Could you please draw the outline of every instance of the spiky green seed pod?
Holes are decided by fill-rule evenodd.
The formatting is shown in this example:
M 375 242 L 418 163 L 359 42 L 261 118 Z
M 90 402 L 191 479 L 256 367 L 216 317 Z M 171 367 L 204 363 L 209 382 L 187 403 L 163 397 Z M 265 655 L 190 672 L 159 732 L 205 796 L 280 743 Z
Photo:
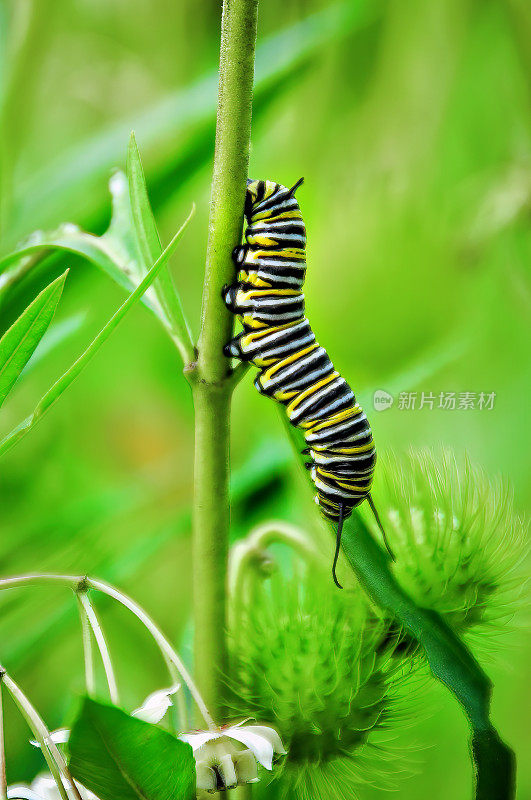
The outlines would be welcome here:
M 401 686 L 404 681 L 399 672 L 400 659 L 393 659 L 393 646 L 388 643 L 387 628 L 372 615 L 361 593 L 339 592 L 330 580 L 327 562 L 324 573 L 311 570 L 304 579 L 284 579 L 277 573 L 268 586 L 260 584 L 255 590 L 253 603 L 243 606 L 234 622 L 231 647 L 232 705 L 235 715 L 252 717 L 262 723 L 275 725 L 288 753 L 274 773 L 278 782 L 275 796 L 293 800 L 356 798 L 357 786 L 368 781 L 383 786 L 392 783 L 389 760 L 396 768 L 396 755 L 393 751 L 393 724 L 400 725 L 403 712 L 399 704 Z
M 488 641 L 486 634 L 498 631 L 512 618 L 522 601 L 522 577 L 519 570 L 525 550 L 525 530 L 522 520 L 514 514 L 511 492 L 501 481 L 491 482 L 480 469 L 472 467 L 466 459 L 459 460 L 448 451 L 436 456 L 427 450 L 401 457 L 389 456 L 380 461 L 379 476 L 374 492 L 382 522 L 397 559 L 393 567 L 399 581 L 418 604 L 438 612 L 457 633 L 474 636 L 478 643 Z

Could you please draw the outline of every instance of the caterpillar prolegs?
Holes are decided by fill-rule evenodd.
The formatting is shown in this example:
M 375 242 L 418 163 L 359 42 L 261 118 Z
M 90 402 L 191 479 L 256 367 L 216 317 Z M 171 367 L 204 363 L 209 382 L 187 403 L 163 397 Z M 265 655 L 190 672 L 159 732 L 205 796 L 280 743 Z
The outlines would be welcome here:
M 303 287 L 306 268 L 306 231 L 295 193 L 302 179 L 291 188 L 269 181 L 249 181 L 245 201 L 245 243 L 233 250 L 233 259 L 238 271 L 236 284 L 224 288 L 223 295 L 227 307 L 240 318 L 244 330 L 224 347 L 225 355 L 250 362 L 260 370 L 254 382 L 258 391 L 284 405 L 290 423 L 303 431 L 307 447 L 303 452 L 311 457 L 307 465 L 316 489 L 316 500 L 325 516 L 337 523 L 336 549 L 332 571 L 335 583 L 339 586 L 335 572 L 340 545 L 343 522 L 360 503 L 367 499 L 383 534 L 387 548 L 392 556 L 370 495 L 376 456 L 370 425 L 350 386 L 335 369 L 326 351 L 317 342 L 305 314 Z

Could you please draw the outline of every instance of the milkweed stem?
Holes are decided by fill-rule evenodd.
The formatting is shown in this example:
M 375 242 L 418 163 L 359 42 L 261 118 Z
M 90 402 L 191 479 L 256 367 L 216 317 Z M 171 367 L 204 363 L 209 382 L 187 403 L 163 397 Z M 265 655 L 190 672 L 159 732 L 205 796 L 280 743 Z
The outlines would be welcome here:
M 7 800 L 7 783 L 6 772 L 5 749 L 4 727 L 3 712 L 2 683 L 2 676 L 0 672 L 0 800 Z
M 80 605 L 83 609 L 86 619 L 94 635 L 100 654 L 107 682 L 111 702 L 116 705 L 119 703 L 119 697 L 117 685 L 112 662 L 104 633 L 95 611 L 86 593 L 82 591 L 77 594 Z
M 197 346 L 198 360 L 186 373 L 193 389 L 195 420 L 195 451 L 193 525 L 194 645 L 194 673 L 206 702 L 218 717 L 223 716 L 226 677 L 228 664 L 226 634 L 226 586 L 230 516 L 229 491 L 229 423 L 232 390 L 241 372 L 231 380 L 230 363 L 223 353 L 223 347 L 231 337 L 233 319 L 222 301 L 221 292 L 223 285 L 235 279 L 231 253 L 241 239 L 250 142 L 252 97 L 258 0 L 223 0 L 218 109 L 207 251 L 202 306 L 201 328 Z
M 202 696 L 181 659 L 162 632 L 142 607 L 125 594 L 111 585 L 103 581 L 83 576 L 45 573 L 41 574 L 29 574 L 0 579 L 0 590 L 42 583 L 56 583 L 67 585 L 77 593 L 85 593 L 89 589 L 94 589 L 114 599 L 130 611 L 144 626 L 148 630 L 158 646 L 166 662 L 171 664 L 177 671 L 189 690 L 200 711 L 207 726 L 213 730 L 219 730 Z M 172 668 L 169 673 L 174 679 L 175 673 Z
M 51 738 L 50 732 L 47 728 L 42 719 L 28 698 L 15 681 L 0 667 L 2 681 L 28 725 L 39 745 L 62 800 L 70 800 L 62 778 L 69 784 L 71 792 L 76 800 L 82 800 L 80 793 L 69 771 L 63 756 Z
M 82 629 L 83 651 L 85 671 L 85 683 L 88 696 L 92 698 L 95 694 L 95 681 L 93 657 L 92 638 L 92 633 L 90 623 L 85 609 L 81 601 L 79 594 L 76 594 L 78 605 Z

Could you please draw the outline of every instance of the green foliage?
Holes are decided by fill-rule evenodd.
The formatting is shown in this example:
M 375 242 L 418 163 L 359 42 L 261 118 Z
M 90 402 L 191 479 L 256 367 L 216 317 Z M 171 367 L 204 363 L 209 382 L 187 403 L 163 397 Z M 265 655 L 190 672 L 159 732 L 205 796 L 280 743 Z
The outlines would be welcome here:
M 325 0 L 290 4 L 274 0 L 261 4 L 251 175 L 307 178 L 303 201 L 311 248 L 305 294 L 319 338 L 366 405 L 380 450 L 444 443 L 465 450 L 492 475 L 500 471 L 514 483 L 518 511 L 529 501 L 529 429 L 525 416 L 529 382 L 527 266 L 531 255 L 529 228 L 529 8 L 527 3 L 416 2 L 405 11 L 399 1 L 379 4 L 344 3 L 342 16 Z M 1 87 L 16 103 L 11 146 L 14 196 L 1 220 L 3 253 L 37 226 L 49 230 L 67 218 L 102 232 L 108 215 L 104 188 L 111 168 L 120 163 L 131 127 L 137 131 L 157 221 L 165 239 L 192 198 L 198 202 L 198 223 L 183 242 L 179 286 L 185 305 L 195 309 L 201 286 L 213 136 L 219 19 L 213 4 L 138 2 L 133 15 L 122 15 L 120 2 L 92 3 L 45 0 L 11 7 L 37 12 L 38 24 L 16 26 L 15 48 L 3 47 L 3 57 L 17 50 L 17 66 L 2 65 L 3 78 L 16 72 L 16 87 Z M 186 624 L 190 598 L 191 403 L 172 346 L 148 316 L 133 313 L 53 414 L 4 461 L 0 484 L 2 519 L 1 555 L 4 573 L 39 568 L 97 572 L 149 598 L 149 608 L 177 640 Z M 79 663 L 78 630 L 63 604 L 44 606 L 38 589 L 27 599 L 5 592 L 0 625 L 3 658 L 16 666 L 51 723 L 60 725 L 69 697 L 51 689 L 68 684 Z M 85 345 L 87 325 L 102 327 L 118 303 L 116 286 L 66 252 L 72 267 L 57 325 L 83 309 L 84 324 L 39 360 L 56 328 L 53 322 L 16 391 L 20 408 L 27 408 Z M 422 725 L 421 736 L 437 746 L 424 754 L 424 767 L 406 789 L 410 800 L 469 797 L 470 774 L 463 726 L 448 696 L 440 695 L 440 714 Z M 496 662 L 490 670 L 497 686 L 496 722 L 521 755 L 519 795 L 530 795 L 528 715 L 521 700 L 528 688 L 529 659 L 519 631 L 507 624 L 512 673 Z M 246 524 L 281 515 L 297 522 L 314 519 L 282 457 L 279 467 L 265 455 L 269 477 L 237 506 L 235 537 L 245 532 Z M 401 390 L 496 390 L 497 404 L 492 413 L 425 411 L 372 413 L 369 387 Z M 279 433 L 273 411 L 247 385 L 237 388 L 232 441 L 233 462 L 245 472 L 248 464 L 262 463 L 261 442 L 274 452 Z M 157 667 L 141 640 L 133 643 L 123 634 L 122 620 L 101 605 L 132 705 L 150 689 Z M 56 274 L 58 257 L 38 262 L 16 280 L 10 268 L 3 283 L 1 318 L 4 330 Z M 32 777 L 41 766 L 40 755 L 26 745 L 26 735 L 6 707 L 10 777 Z M 495 647 L 482 622 L 472 644 L 492 657 Z M 3 43 L 9 44 L 12 9 L 1 5 Z M 115 272 L 129 293 L 140 274 Z M 15 424 L 13 404 L 5 403 L 3 432 Z M 141 270 L 140 254 L 133 240 L 129 266 Z M 152 292 L 142 299 L 162 314 Z M 368 787 L 362 793 L 371 799 L 386 796 Z M 489 752 L 482 767 L 500 764 Z M 377 501 L 383 503 L 384 486 L 379 482 Z M 482 769 L 487 785 L 497 776 Z M 2 194 L 9 194 L 10 181 L 2 180 Z M 488 597 L 502 611 L 497 592 Z M 445 358 L 445 342 L 457 342 Z M 134 685 L 128 678 L 134 662 Z
M 382 552 L 356 511 L 346 522 L 343 534 L 343 550 L 358 579 L 373 600 L 419 642 L 425 654 L 433 675 L 445 684 L 462 706 L 470 723 L 472 731 L 472 742 L 485 742 L 484 746 L 471 747 L 476 776 L 476 800 L 510 800 L 514 795 L 514 775 L 515 765 L 513 753 L 499 737 L 490 719 L 490 705 L 492 686 L 489 680 L 457 634 L 435 613 L 417 605 L 398 583 L 391 571 L 389 557 Z M 503 785 L 489 783 L 483 769 L 490 771 L 490 765 L 482 756 L 488 751 L 500 766 L 500 776 L 504 776 Z
M 103 126 L 101 130 L 74 145 L 52 163 L 45 163 L 23 182 L 24 194 L 20 195 L 21 187 L 16 187 L 17 213 L 9 230 L 9 239 L 15 241 L 38 225 L 46 228 L 75 211 L 76 218 L 82 213 L 84 223 L 101 215 L 103 198 L 99 187 L 109 171 L 121 162 L 124 143 L 133 127 L 149 156 L 151 167 L 156 176 L 155 188 L 162 197 L 173 190 L 176 176 L 184 180 L 197 172 L 212 157 L 217 98 L 218 63 L 209 65 L 206 73 L 183 87 L 169 93 L 131 117 Z M 309 64 L 326 48 L 353 31 L 364 28 L 379 12 L 379 6 L 365 2 L 353 4 L 349 1 L 336 3 L 283 28 L 261 41 L 257 49 L 255 85 L 255 112 L 263 112 L 270 107 L 278 95 L 292 85 L 290 79 L 299 74 L 302 66 Z M 219 36 L 216 19 L 214 29 Z
M 53 317 L 62 293 L 67 274 L 66 272 L 45 288 L 33 301 L 0 340 L 0 406 L 1 406 L 44 335 Z
M 510 800 L 514 794 L 514 754 L 501 740 L 490 720 L 492 684 L 459 636 L 459 632 L 440 615 L 419 603 L 397 579 L 394 573 L 394 563 L 376 541 L 381 535 L 378 529 L 372 534 L 358 507 L 345 522 L 342 537 L 342 549 L 359 582 L 382 610 L 410 636 L 418 642 L 425 654 L 433 676 L 445 684 L 461 705 L 471 725 L 472 740 L 483 744 L 470 748 L 474 762 L 476 776 L 476 800 Z M 485 752 L 493 753 L 500 766 L 500 773 L 506 777 L 503 786 L 489 782 L 482 770 L 491 768 L 482 757 Z M 434 525 L 437 548 L 444 543 L 438 536 L 443 519 L 438 511 L 433 515 L 433 506 L 438 507 L 430 493 L 430 505 L 432 512 L 427 515 L 426 526 Z M 416 513 L 418 493 L 404 494 L 403 475 L 399 470 L 395 478 L 402 494 L 401 503 Z M 296 451 L 302 452 L 302 432 L 286 423 L 286 429 Z M 330 533 L 335 536 L 335 526 L 328 522 Z M 438 563 L 443 564 L 444 548 Z M 421 540 L 428 537 L 423 529 Z M 438 595 L 444 599 L 445 588 Z M 504 513 L 504 505 L 496 511 Z M 435 475 L 442 471 L 440 465 Z M 428 489 L 433 492 L 428 479 Z M 451 494 L 447 502 L 451 504 Z M 448 517 L 453 522 L 453 514 Z M 475 507 L 473 516 L 478 513 Z M 507 545 L 510 551 L 511 541 Z
M 129 196 L 127 179 L 122 172 L 116 171 L 110 180 L 109 187 L 112 203 L 112 214 L 108 229 L 100 236 L 83 231 L 76 224 L 65 223 L 55 230 L 47 232 L 37 231 L 24 240 L 16 249 L 0 258 L 0 272 L 6 271 L 32 256 L 41 257 L 45 256 L 51 251 L 63 251 L 77 255 L 87 260 L 105 273 L 122 288 L 131 293 L 145 273 L 145 265 L 139 249 Z M 141 301 L 162 319 L 162 312 L 152 297 L 143 296 Z
M 135 233 L 142 259 L 144 270 L 148 270 L 153 263 L 160 257 L 162 250 L 160 239 L 149 200 L 141 159 L 133 132 L 129 144 L 127 160 L 127 170 L 130 202 Z M 168 270 L 164 269 L 157 279 L 155 290 L 173 336 L 186 364 L 193 359 L 193 347 L 189 330 L 183 311 L 181 302 Z
M 163 729 L 132 717 L 115 707 L 101 704 L 85 697 L 79 716 L 73 726 L 69 742 L 69 766 L 73 776 L 103 800 L 191 800 L 195 795 L 195 763 L 190 745 L 180 741 Z
M 119 308 L 83 353 L 74 363 L 53 385 L 41 399 L 32 414 L 11 432 L 0 441 L 0 456 L 21 440 L 37 423 L 75 379 L 108 338 L 126 314 L 143 295 L 155 279 L 175 249 L 188 222 L 191 217 L 191 214 L 186 221 L 137 287 Z

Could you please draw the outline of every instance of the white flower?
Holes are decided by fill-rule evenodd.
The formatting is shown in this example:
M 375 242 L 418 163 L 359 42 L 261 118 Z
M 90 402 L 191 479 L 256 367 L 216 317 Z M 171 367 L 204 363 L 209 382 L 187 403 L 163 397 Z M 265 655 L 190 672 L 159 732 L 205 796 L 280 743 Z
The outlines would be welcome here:
M 209 792 L 232 788 L 240 784 L 251 783 L 259 781 L 257 762 L 268 770 L 272 769 L 274 756 L 287 753 L 278 734 L 273 728 L 257 725 L 248 725 L 243 722 L 214 730 L 193 732 L 180 735 L 180 740 L 191 745 L 196 763 L 197 783 L 198 790 Z M 169 688 L 158 690 L 148 696 L 140 707 L 132 712 L 132 716 L 152 724 L 159 723 L 173 704 L 172 696 L 180 689 L 180 684 Z M 36 778 L 30 786 L 22 785 L 9 787 L 8 798 L 24 800 L 59 800 L 59 793 L 51 775 L 44 775 Z M 67 743 L 71 732 L 66 727 L 53 731 L 48 739 L 56 745 Z M 96 796 L 83 787 L 78 786 L 83 800 L 99 800 Z M 34 746 L 39 747 L 38 741 L 31 741 Z M 70 798 L 71 789 L 66 788 Z
M 268 770 L 272 770 L 274 754 L 282 755 L 286 753 L 278 733 L 273 729 L 265 726 L 247 725 L 241 723 L 212 731 L 199 731 L 182 735 L 178 738 L 192 746 L 196 762 L 197 780 L 197 789 L 209 792 L 232 788 L 239 784 L 256 782 L 258 778 L 257 761 Z M 234 742 L 244 746 L 239 748 Z
M 179 683 L 167 689 L 157 690 L 148 696 L 144 701 L 142 706 L 132 712 L 132 715 L 146 722 L 157 724 L 163 719 L 169 708 L 173 705 L 172 696 L 182 687 Z
M 43 774 L 36 777 L 33 781 L 30 786 L 22 784 L 8 786 L 7 795 L 8 800 L 61 800 L 61 795 L 53 777 L 49 774 Z M 83 800 L 99 800 L 94 794 L 84 787 L 76 782 L 76 785 Z M 65 784 L 65 787 L 68 797 L 75 800 L 75 796 L 72 791 L 71 787 Z
M 172 697 L 181 687 L 180 683 L 168 688 L 155 691 L 146 698 L 141 706 L 133 711 L 131 715 L 146 722 L 156 724 L 162 720 L 169 708 L 173 705 Z M 51 733 L 49 739 L 56 744 L 63 744 L 69 741 L 70 732 L 68 728 L 60 728 Z M 35 740 L 31 740 L 31 744 L 36 747 L 40 747 L 39 743 Z

